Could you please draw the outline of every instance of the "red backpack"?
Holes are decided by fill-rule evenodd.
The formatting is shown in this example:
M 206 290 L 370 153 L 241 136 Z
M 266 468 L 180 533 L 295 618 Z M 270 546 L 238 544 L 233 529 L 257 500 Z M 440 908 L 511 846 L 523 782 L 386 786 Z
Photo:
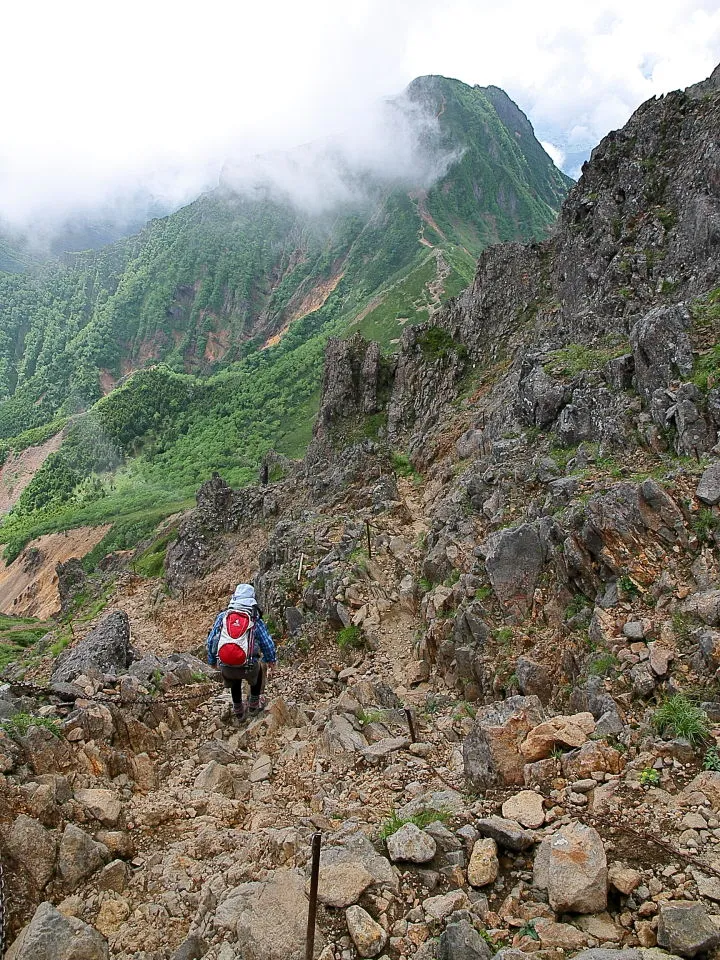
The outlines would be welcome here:
M 224 615 L 218 646 L 218 658 L 221 663 L 228 666 L 244 666 L 252 659 L 254 651 L 254 639 L 255 625 L 252 613 L 244 610 L 230 610 Z

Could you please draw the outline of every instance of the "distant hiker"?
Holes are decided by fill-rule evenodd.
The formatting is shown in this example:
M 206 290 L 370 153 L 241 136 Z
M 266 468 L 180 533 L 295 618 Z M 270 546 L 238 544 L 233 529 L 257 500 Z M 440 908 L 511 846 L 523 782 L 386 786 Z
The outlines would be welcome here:
M 226 685 L 230 687 L 235 715 L 239 720 L 244 720 L 248 713 L 257 714 L 264 710 L 267 704 L 263 692 L 267 676 L 274 667 L 277 659 L 276 647 L 264 621 L 256 600 L 254 587 L 249 584 L 238 584 L 225 611 L 218 614 L 207 639 L 208 663 L 212 666 L 218 666 Z M 251 690 L 246 705 L 242 698 L 242 680 L 248 681 Z

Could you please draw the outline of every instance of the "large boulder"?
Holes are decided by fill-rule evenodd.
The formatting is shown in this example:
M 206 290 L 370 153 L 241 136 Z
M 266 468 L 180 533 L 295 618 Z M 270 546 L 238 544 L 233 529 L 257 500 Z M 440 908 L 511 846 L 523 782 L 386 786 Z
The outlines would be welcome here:
M 532 728 L 537 726 L 544 718 L 542 703 L 537 696 L 524 697 L 516 696 L 489 705 L 478 712 L 471 731 L 463 743 L 463 752 L 465 776 L 474 790 L 483 790 L 489 787 L 511 785 L 524 785 L 523 767 L 526 761 L 521 752 L 521 745 Z
M 696 490 L 696 495 L 699 500 L 708 505 L 713 506 L 720 503 L 720 461 L 717 461 L 707 467 L 703 474 Z
M 657 934 L 658 945 L 665 948 L 672 953 L 691 958 L 720 946 L 720 930 L 711 920 L 705 908 L 701 903 L 684 901 L 676 902 L 661 903 Z
M 22 931 L 7 953 L 6 960 L 108 960 L 109 956 L 108 944 L 99 932 L 87 924 L 73 917 L 65 917 L 51 903 L 45 902 L 39 905 L 31 921 Z
M 412 823 L 406 823 L 386 840 L 389 856 L 392 861 L 407 861 L 415 863 L 426 863 L 434 858 L 437 848 L 434 838 Z
M 520 691 L 523 695 L 534 695 L 539 697 L 543 704 L 549 703 L 553 692 L 553 685 L 548 670 L 542 665 L 522 655 L 516 662 L 515 671 Z
M 71 682 L 81 675 L 92 676 L 115 675 L 127 669 L 132 659 L 132 652 L 130 646 L 130 629 L 128 616 L 125 612 L 118 610 L 110 614 L 81 641 L 66 653 L 60 657 L 51 675 L 51 682 Z
M 56 837 L 36 820 L 22 813 L 12 824 L 5 838 L 8 851 L 15 861 L 24 867 L 37 887 L 41 889 L 48 883 L 54 872 L 57 849 Z
M 490 960 L 492 952 L 485 941 L 469 921 L 464 919 L 457 922 L 449 923 L 440 938 L 437 954 L 438 960 Z
M 106 846 L 95 841 L 81 829 L 70 822 L 66 826 L 61 839 L 58 863 L 58 869 L 66 889 L 71 892 L 105 863 L 109 858 L 109 852 Z
M 606 856 L 601 837 L 595 829 L 578 822 L 574 822 L 560 828 L 555 834 L 543 841 L 536 857 L 535 883 L 542 888 L 547 888 L 550 905 L 558 913 L 575 913 L 590 914 L 604 911 L 607 906 L 608 873 Z
M 640 583 L 649 583 L 656 575 L 646 559 L 650 547 L 666 553 L 676 546 L 684 549 L 687 544 L 687 532 L 682 511 L 673 498 L 651 477 L 638 484 L 623 482 L 615 484 L 606 492 L 593 495 L 582 510 L 573 515 L 571 532 L 562 546 L 569 577 L 576 581 L 586 595 L 593 596 L 607 581 L 615 581 L 627 572 Z
M 530 610 L 536 585 L 544 563 L 544 551 L 542 542 L 535 527 L 529 524 L 523 524 L 514 528 L 502 530 L 491 536 L 487 542 L 486 569 L 495 593 L 509 615 L 520 619 Z
M 101 822 L 103 826 L 110 827 L 116 826 L 120 817 L 122 808 L 120 800 L 114 791 L 103 789 L 80 789 L 75 792 L 75 798 L 93 818 Z
M 271 873 L 266 881 L 245 883 L 231 889 L 215 910 L 213 922 L 217 929 L 236 932 L 239 949 L 244 960 L 304 960 L 308 905 L 304 890 L 306 880 L 300 871 L 291 869 L 277 869 Z M 317 955 L 324 947 L 322 935 L 316 930 L 315 942 Z
M 384 929 L 361 906 L 353 905 L 346 910 L 346 921 L 350 935 L 361 958 L 371 958 L 377 956 L 386 944 L 388 938 Z
M 570 389 L 567 385 L 550 377 L 541 362 L 536 363 L 526 372 L 529 363 L 525 362 L 518 387 L 518 411 L 521 421 L 527 425 L 546 429 L 555 421 L 563 406 L 567 403 L 570 396 Z
M 582 746 L 593 732 L 595 727 L 594 717 L 589 713 L 582 713 L 570 716 L 557 716 L 545 721 L 532 729 L 521 747 L 521 752 L 525 760 L 529 763 L 548 758 L 555 747 L 574 748 Z
M 649 401 L 656 390 L 668 387 L 673 381 L 686 380 L 693 369 L 693 356 L 692 345 L 688 332 L 691 320 L 688 310 L 682 303 L 671 307 L 662 306 L 653 310 L 637 322 L 630 333 L 637 389 L 645 401 Z

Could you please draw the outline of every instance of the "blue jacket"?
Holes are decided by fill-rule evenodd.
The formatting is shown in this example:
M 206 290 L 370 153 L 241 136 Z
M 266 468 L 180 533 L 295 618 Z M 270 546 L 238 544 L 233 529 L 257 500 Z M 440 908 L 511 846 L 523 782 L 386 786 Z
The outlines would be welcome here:
M 253 663 L 259 661 L 258 650 L 262 655 L 264 662 L 274 664 L 277 659 L 276 647 L 268 630 L 262 619 L 258 617 L 255 621 L 255 630 L 254 637 L 255 641 L 254 652 L 249 662 Z M 227 611 L 222 611 L 216 618 L 206 641 L 208 665 L 217 666 L 217 649 L 222 627 L 222 623 Z

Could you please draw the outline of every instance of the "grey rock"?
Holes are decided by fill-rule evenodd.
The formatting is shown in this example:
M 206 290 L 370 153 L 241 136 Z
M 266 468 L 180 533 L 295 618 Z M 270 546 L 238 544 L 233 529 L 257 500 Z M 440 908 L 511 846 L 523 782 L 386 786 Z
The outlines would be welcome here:
M 394 861 L 408 861 L 416 863 L 426 863 L 434 858 L 437 848 L 435 840 L 429 835 L 412 823 L 405 823 L 401 828 L 387 838 L 386 843 L 390 859 Z
M 387 737 L 375 743 L 374 743 L 362 750 L 362 755 L 365 760 L 372 765 L 376 765 L 396 751 L 407 748 L 410 742 L 408 737 Z
M 647 662 L 642 662 L 633 666 L 630 671 L 633 689 L 638 696 L 644 698 L 651 696 L 655 689 L 657 683 L 657 679 Z
M 307 901 L 304 890 L 306 881 L 300 871 L 289 869 L 278 869 L 270 873 L 266 881 L 245 883 L 231 889 L 216 907 L 213 916 L 213 924 L 218 930 L 235 931 L 241 956 L 246 960 L 304 960 L 307 917 Z M 325 941 L 320 931 L 316 930 L 315 942 L 317 955 L 321 952 Z
M 103 844 L 98 843 L 78 827 L 69 822 L 66 826 L 61 839 L 58 863 L 58 869 L 66 889 L 71 892 L 103 865 L 110 856 L 107 847 Z
M 110 614 L 81 641 L 58 659 L 51 676 L 51 682 L 71 682 L 82 674 L 90 676 L 114 675 L 126 669 L 131 662 L 132 656 L 130 645 L 130 628 L 127 614 L 118 610 Z
M 325 726 L 321 739 L 321 745 L 326 753 L 338 753 L 360 751 L 364 750 L 368 745 L 364 737 L 356 730 L 348 718 L 340 714 L 330 717 Z
M 7 849 L 14 860 L 26 870 L 37 887 L 41 890 L 48 882 L 54 873 L 57 850 L 57 843 L 55 835 L 46 830 L 38 821 L 28 816 L 22 814 L 15 819 L 6 835 Z
M 536 363 L 525 375 L 521 372 L 521 379 L 518 388 L 518 411 L 521 421 L 529 426 L 545 428 L 552 424 L 569 398 L 570 392 L 568 386 L 550 377 L 541 363 Z
M 440 938 L 438 950 L 438 960 L 491 960 L 492 952 L 487 944 L 468 920 L 462 920 L 456 923 L 449 923 Z
M 546 706 L 552 695 L 552 682 L 548 672 L 544 666 L 526 657 L 521 656 L 516 663 L 515 671 L 520 691 L 524 695 L 536 695 Z
M 218 793 L 229 798 L 234 797 L 234 779 L 227 767 L 213 760 L 208 763 L 197 775 L 193 785 L 195 789 L 210 793 Z
M 717 505 L 720 501 L 720 460 L 707 467 L 703 474 L 696 490 L 696 496 L 704 503 L 711 506 Z
M 624 724 L 617 710 L 610 710 L 602 714 L 596 723 L 595 730 L 595 736 L 599 738 L 617 736 L 624 731 Z
M 24 928 L 8 952 L 6 960 L 108 960 L 109 956 L 108 944 L 97 930 L 75 918 L 63 916 L 51 903 L 43 902 L 38 907 L 28 926 Z
M 493 816 L 476 821 L 475 827 L 482 836 L 492 838 L 501 847 L 518 852 L 530 849 L 536 842 L 534 834 L 524 829 L 515 821 L 497 816 Z
M 488 539 L 485 566 L 495 594 L 509 613 L 519 617 L 524 616 L 530 608 L 535 588 L 544 563 L 544 552 L 541 540 L 535 527 L 529 524 L 523 524 L 515 528 L 502 530 Z
M 567 912 L 589 914 L 606 910 L 608 877 L 607 862 L 602 840 L 595 829 L 576 821 L 562 827 L 542 844 L 541 848 L 546 858 L 547 866 L 547 886 L 550 904 L 557 913 Z
M 319 871 L 318 884 L 318 902 L 337 908 L 345 908 L 357 902 L 362 894 L 367 888 L 375 883 L 375 878 L 360 860 L 355 861 L 349 860 L 334 862 L 321 862 Z M 310 880 L 308 880 L 306 890 L 309 894 Z
M 668 387 L 673 381 L 686 379 L 692 370 L 693 360 L 692 344 L 688 332 L 691 320 L 688 310 L 682 303 L 671 307 L 661 306 L 651 311 L 634 325 L 630 334 L 635 370 L 635 376 L 638 392 L 647 402 L 656 390 Z
M 658 945 L 676 954 L 691 958 L 708 951 L 720 945 L 720 932 L 709 917 L 705 908 L 701 903 L 675 902 L 660 904 L 660 911 L 657 933 Z
M 580 951 L 572 960 L 643 960 L 643 952 L 639 950 L 630 948 L 593 948 Z
M 391 865 L 387 858 L 377 853 L 372 844 L 364 834 L 358 831 L 343 839 L 341 846 L 328 847 L 322 850 L 320 863 L 321 875 L 323 870 L 339 866 L 348 867 L 353 870 L 357 869 L 358 865 L 365 869 L 373 879 L 374 883 L 382 884 L 394 889 L 398 888 L 397 870 Z
M 202 960 L 209 948 L 205 940 L 196 934 L 191 934 L 176 950 L 172 956 L 172 960 Z
M 375 921 L 363 908 L 354 904 L 346 909 L 346 921 L 349 933 L 361 958 L 369 958 L 377 956 L 386 944 L 388 937 L 382 926 Z
M 462 814 L 465 810 L 465 803 L 462 796 L 459 792 L 447 789 L 440 791 L 429 791 L 420 795 L 398 809 L 398 815 L 406 819 L 424 811 L 441 811 L 453 816 Z

